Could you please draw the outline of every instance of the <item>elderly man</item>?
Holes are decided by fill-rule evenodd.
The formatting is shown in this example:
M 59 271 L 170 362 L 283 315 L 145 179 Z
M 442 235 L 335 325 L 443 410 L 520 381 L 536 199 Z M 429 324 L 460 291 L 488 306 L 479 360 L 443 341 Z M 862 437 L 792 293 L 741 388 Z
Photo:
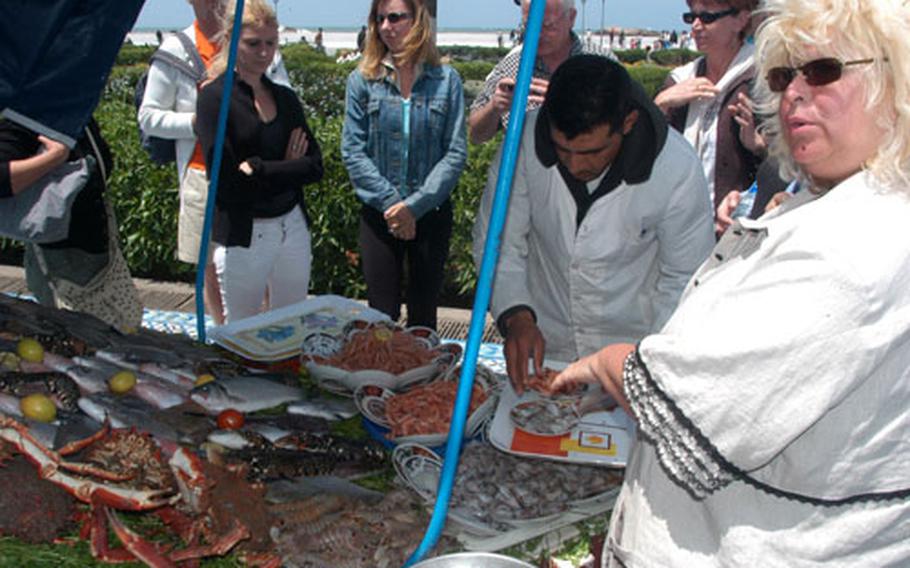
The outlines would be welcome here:
M 517 391 L 522 392 L 527 381 L 529 357 L 537 374 L 542 370 L 544 350 L 553 361 L 573 361 L 616 341 L 632 342 L 660 328 L 672 313 L 688 279 L 714 247 L 712 214 L 705 177 L 697 156 L 682 136 L 668 127 L 662 114 L 620 64 L 597 55 L 579 55 L 566 60 L 554 74 L 542 107 L 528 114 L 517 164 L 490 307 L 505 341 L 506 368 Z M 480 264 L 499 165 L 500 155 L 494 161 L 474 228 L 474 256 Z
M 547 0 L 543 25 L 541 30 L 531 88 L 528 100 L 528 110 L 536 109 L 542 104 L 551 74 L 570 56 L 595 49 L 594 45 L 586 46 L 572 30 L 576 15 L 574 0 Z M 468 119 L 470 141 L 477 145 L 493 138 L 500 126 L 506 127 L 523 46 L 517 46 L 500 61 L 486 78 L 483 89 L 473 102 Z M 527 20 L 531 0 L 521 0 L 523 19 Z M 613 54 L 607 49 L 606 55 L 614 59 Z

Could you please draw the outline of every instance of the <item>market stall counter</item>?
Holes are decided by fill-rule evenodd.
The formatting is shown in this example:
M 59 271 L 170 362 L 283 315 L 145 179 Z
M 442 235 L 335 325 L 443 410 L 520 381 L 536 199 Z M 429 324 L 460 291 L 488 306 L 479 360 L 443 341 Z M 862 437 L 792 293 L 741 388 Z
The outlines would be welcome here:
M 445 440 L 445 432 L 424 433 L 410 424 L 428 404 L 444 413 L 462 349 L 461 342 L 442 340 L 429 329 L 403 329 L 359 303 L 335 296 L 319 297 L 210 331 L 211 345 L 203 345 L 182 334 L 148 330 L 125 336 L 89 316 L 43 307 L 28 301 L 0 294 L 0 439 L 4 440 L 0 483 L 22 487 L 22 493 L 0 497 L 0 534 L 36 544 L 75 533 L 91 542 L 90 551 L 98 561 L 138 560 L 152 565 L 228 554 L 242 562 L 329 566 L 355 558 L 363 566 L 402 565 L 418 544 L 429 518 L 440 461 L 431 448 Z M 466 445 L 451 522 L 435 553 L 465 550 L 498 550 L 610 510 L 621 476 L 625 442 L 615 443 L 610 461 L 597 465 L 557 462 L 545 453 L 520 452 L 495 441 L 503 435 L 496 426 L 511 405 L 500 345 L 484 344 L 481 353 L 482 376 L 472 442 Z M 488 512 L 462 498 L 480 486 L 506 497 Z M 524 472 L 524 477 L 502 477 L 502 471 Z M 107 542 L 109 529 L 120 543 Z M 537 488 L 535 478 L 552 482 Z M 575 477 L 576 483 L 553 483 Z M 47 522 L 24 522 L 37 516 Z M 17 541 L 0 540 L 0 548 Z M 577 484 L 579 474 L 591 481 Z

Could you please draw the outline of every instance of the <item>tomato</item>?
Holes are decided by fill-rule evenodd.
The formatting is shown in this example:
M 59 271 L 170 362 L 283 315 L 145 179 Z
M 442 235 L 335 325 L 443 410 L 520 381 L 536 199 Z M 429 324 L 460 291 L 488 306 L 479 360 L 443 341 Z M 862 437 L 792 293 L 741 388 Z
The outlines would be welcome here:
M 32 419 L 43 422 L 52 422 L 56 417 L 56 407 L 52 400 L 45 395 L 36 393 L 26 396 L 20 400 L 20 409 L 25 416 Z
M 17 353 L 22 360 L 39 363 L 43 361 L 44 351 L 43 347 L 37 340 L 30 338 L 22 338 L 17 345 Z
M 242 413 L 234 409 L 226 409 L 217 415 L 217 425 L 219 429 L 234 430 L 238 429 L 243 426 L 245 421 L 244 416 Z
M 135 373 L 127 370 L 116 372 L 109 380 L 109 387 L 111 391 L 117 394 L 122 394 L 127 392 L 133 388 L 136 384 L 137 380 Z

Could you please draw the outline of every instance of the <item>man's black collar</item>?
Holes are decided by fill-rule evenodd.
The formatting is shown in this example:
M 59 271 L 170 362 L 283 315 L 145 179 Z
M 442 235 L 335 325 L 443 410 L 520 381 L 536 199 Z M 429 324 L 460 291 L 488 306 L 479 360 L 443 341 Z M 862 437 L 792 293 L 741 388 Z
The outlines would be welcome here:
M 535 130 L 535 151 L 538 159 L 544 167 L 557 167 L 564 181 L 575 199 L 577 206 L 576 222 L 579 227 L 592 203 L 612 191 L 622 183 L 632 185 L 646 182 L 650 178 L 655 160 L 664 146 L 668 133 L 668 125 L 663 115 L 637 82 L 632 81 L 630 97 L 634 107 L 639 113 L 638 119 L 630 132 L 623 137 L 621 149 L 598 187 L 593 193 L 589 193 L 585 183 L 577 179 L 559 162 L 550 131 L 550 122 L 545 105 L 539 110 Z

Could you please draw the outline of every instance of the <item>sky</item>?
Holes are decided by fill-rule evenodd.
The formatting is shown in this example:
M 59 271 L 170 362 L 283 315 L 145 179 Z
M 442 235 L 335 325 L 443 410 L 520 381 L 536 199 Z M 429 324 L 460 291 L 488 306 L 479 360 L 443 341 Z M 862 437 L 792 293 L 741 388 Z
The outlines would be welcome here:
M 584 23 L 587 29 L 599 27 L 603 8 L 604 26 L 611 26 L 647 28 L 658 30 L 687 28 L 680 16 L 686 9 L 685 0 L 584 0 L 576 0 L 576 29 L 581 30 Z M 285 26 L 313 29 L 319 26 L 353 28 L 359 27 L 368 13 L 371 0 L 278 0 L 278 14 L 280 23 Z M 510 29 L 518 24 L 519 10 L 512 0 L 437 0 L 438 26 L 443 29 L 460 28 Z M 147 0 L 135 27 L 173 29 L 187 25 L 192 19 L 192 10 L 186 0 Z M 581 15 L 584 7 L 584 22 Z

